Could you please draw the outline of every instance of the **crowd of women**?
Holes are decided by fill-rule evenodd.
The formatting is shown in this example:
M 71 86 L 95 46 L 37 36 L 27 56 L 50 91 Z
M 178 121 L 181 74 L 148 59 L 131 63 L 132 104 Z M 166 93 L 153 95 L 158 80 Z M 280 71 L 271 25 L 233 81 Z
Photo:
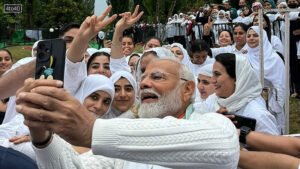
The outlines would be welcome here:
M 186 49 L 182 44 L 176 42 L 165 46 L 158 37 L 151 37 L 145 40 L 142 53 L 135 53 L 135 41 L 131 36 L 123 36 L 123 32 L 137 21 L 143 13 L 135 14 L 135 18 L 124 19 L 127 14 L 121 14 L 123 18 L 117 22 L 114 36 L 112 41 L 111 48 L 103 48 L 99 50 L 85 47 L 84 41 L 66 41 L 68 50 L 66 60 L 64 86 L 88 111 L 98 118 L 108 119 L 115 118 L 139 118 L 141 96 L 139 92 L 140 85 L 144 78 L 144 73 L 148 64 L 156 59 L 176 58 L 193 73 L 196 84 L 195 95 L 192 99 L 192 104 L 188 107 L 183 115 L 177 118 L 192 119 L 195 113 L 205 114 L 210 112 L 219 113 L 229 112 L 234 115 L 240 115 L 251 118 L 256 119 L 255 131 L 272 135 L 281 135 L 286 128 L 284 106 L 286 94 L 285 78 L 284 48 L 279 38 L 271 34 L 271 15 L 279 16 L 282 14 L 264 14 L 264 27 L 263 34 L 260 33 L 257 21 L 257 11 L 262 5 L 255 2 L 251 8 L 244 6 L 239 16 L 231 12 L 227 13 L 222 10 L 212 9 L 208 16 L 207 11 L 199 12 L 197 16 L 180 14 L 169 19 L 168 38 L 172 38 L 173 31 L 185 35 L 187 30 L 186 23 L 195 19 L 208 19 L 204 25 L 203 40 L 196 40 L 191 43 L 190 49 Z M 0 110 L 4 120 L 0 128 L 0 145 L 6 147 L 10 147 L 28 156 L 35 162 L 37 158 L 35 152 L 31 146 L 28 127 L 23 124 L 24 117 L 15 110 L 15 95 L 2 101 L 0 105 Z M 93 155 L 92 150 L 70 144 L 70 148 L 78 153 L 78 159 L 84 164 L 85 168 L 109 167 L 114 163 L 118 163 L 113 159 L 102 156 Z M 32 46 L 32 57 L 22 59 L 13 65 L 13 58 L 8 49 L 0 49 L 0 75 L 4 76 L 12 70 L 27 64 L 36 58 L 37 42 Z M 260 75 L 259 36 L 263 36 L 264 60 L 264 86 L 261 86 Z M 230 22 L 236 23 L 232 29 L 221 28 L 218 32 L 218 36 L 213 35 L 217 33 L 212 30 L 213 24 Z M 62 39 L 74 38 L 79 31 L 79 25 L 65 30 L 65 35 L 61 36 Z M 175 106 L 171 103 L 179 96 L 175 95 L 169 98 L 162 96 L 165 100 L 161 103 L 167 108 Z M 150 75 L 151 79 L 158 80 L 166 79 L 165 74 L 158 71 Z M 265 1 L 265 6 L 269 3 L 273 5 L 273 0 Z M 92 40 L 92 36 L 87 34 L 85 39 Z M 277 6 L 282 7 L 288 5 L 283 2 Z M 84 60 L 77 59 L 82 57 L 81 53 L 85 53 Z M 172 24 L 179 24 L 179 27 L 172 28 Z M 263 88 L 268 89 L 267 93 L 263 95 Z M 297 15 L 296 20 L 300 14 L 299 13 L 289 15 Z M 150 99 L 156 96 L 148 95 Z M 84 29 L 84 23 L 80 29 Z

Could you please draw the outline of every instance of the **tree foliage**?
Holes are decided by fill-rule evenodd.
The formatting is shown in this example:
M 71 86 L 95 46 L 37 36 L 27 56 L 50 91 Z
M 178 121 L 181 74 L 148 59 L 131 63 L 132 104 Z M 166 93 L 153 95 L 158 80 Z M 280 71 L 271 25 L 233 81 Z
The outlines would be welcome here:
M 4 4 L 22 4 L 22 13 L 18 14 L 5 14 L 13 18 L 14 18 L 14 24 L 21 25 L 21 27 L 33 28 L 40 27 L 46 27 L 44 28 L 55 27 L 59 25 L 59 24 L 63 24 L 71 22 L 81 23 L 85 18 L 93 13 L 94 0 L 12 0 L 2 0 L 3 4 L 0 3 L 2 9 Z M 3 13 L 1 12 L 0 16 L 1 22 L 7 24 L 11 24 L 11 22 L 6 21 L 2 22 L 2 18 Z
M 143 5 L 145 8 L 148 14 L 147 20 L 151 22 L 155 22 L 156 20 L 155 15 L 156 17 L 156 13 L 158 13 L 158 21 L 161 22 L 166 22 L 167 17 L 173 1 L 177 2 L 172 12 L 172 15 L 176 13 L 184 12 L 188 9 L 187 5 L 188 0 L 143 0 Z M 157 12 L 157 8 L 158 6 L 158 10 Z

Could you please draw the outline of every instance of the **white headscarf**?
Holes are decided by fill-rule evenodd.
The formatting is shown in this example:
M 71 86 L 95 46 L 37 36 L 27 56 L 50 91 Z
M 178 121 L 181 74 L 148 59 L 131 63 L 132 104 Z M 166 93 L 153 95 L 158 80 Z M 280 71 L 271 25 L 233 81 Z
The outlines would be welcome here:
M 169 16 L 167 24 L 171 24 L 172 22 L 172 18 L 170 17 Z
M 208 64 L 204 66 L 199 69 L 198 76 L 200 74 L 205 76 L 212 77 L 213 75 L 212 70 L 213 72 L 213 64 Z
M 119 71 L 115 73 L 114 73 L 110 78 L 114 84 L 115 83 L 122 77 L 127 79 L 132 86 L 134 90 L 135 94 L 134 98 L 135 100 L 134 104 L 132 106 L 137 104 L 138 102 L 138 97 L 137 99 L 138 93 L 136 92 L 138 92 L 136 80 L 134 78 L 132 74 L 126 71 Z M 121 112 L 117 110 L 113 107 L 112 107 L 111 111 L 104 116 L 104 118 L 108 119 L 113 118 L 120 116 L 120 115 L 125 112 Z
M 88 48 L 86 51 L 88 52 L 91 57 L 94 53 L 98 52 L 98 50 L 94 48 Z
M 278 6 L 279 9 L 280 5 L 285 5 L 285 7 L 289 7 L 288 6 L 286 2 L 280 2 Z
M 111 54 L 111 48 L 102 48 L 97 51 L 99 52 L 105 52 L 109 54 L 110 56 Z
M 186 49 L 179 43 L 173 43 L 171 46 L 171 48 L 175 47 L 179 47 L 180 48 L 182 52 L 184 57 L 183 58 L 181 62 L 184 63 L 186 63 L 190 61 L 190 58 Z
M 240 55 L 236 55 L 235 70 L 236 75 L 235 90 L 233 94 L 227 98 L 225 99 L 218 97 L 217 96 L 216 102 L 218 106 L 222 106 L 226 107 L 229 112 L 234 112 L 239 110 L 246 105 L 251 101 L 256 98 L 260 96 L 262 89 L 260 81 L 257 75 L 251 66 L 250 63 L 245 57 Z
M 41 40 L 39 40 L 37 41 L 33 44 L 31 53 L 31 57 L 35 57 L 34 54 L 34 48 L 37 48 L 38 44 Z
M 264 72 L 265 76 L 269 75 L 273 75 L 272 70 L 277 61 L 275 60 L 280 59 L 280 56 L 274 51 L 265 31 L 264 29 L 263 32 L 263 40 L 264 66 Z M 247 45 L 247 51 L 248 51 L 246 56 L 247 58 L 250 62 L 254 69 L 255 70 L 260 70 L 260 61 L 259 50 L 259 46 L 252 48 Z M 254 30 L 259 36 L 259 27 L 257 26 L 253 26 L 249 28 L 247 32 L 247 36 L 250 29 Z
M 94 92 L 99 90 L 107 93 L 111 96 L 111 100 L 113 100 L 115 92 L 114 85 L 113 83 L 110 79 L 103 75 L 97 74 L 90 74 L 92 75 L 88 75 L 81 85 L 77 92 L 76 91 L 75 98 L 76 98 L 83 104 L 85 99 L 91 94 Z
M 225 11 L 224 10 L 220 10 L 218 13 L 218 15 L 216 21 L 213 23 L 219 24 L 224 23 L 228 23 L 228 20 L 225 16 Z M 219 18 L 220 13 L 223 13 L 223 17 L 224 15 L 223 19 Z
M 174 14 L 173 23 L 180 23 L 179 17 L 178 14 Z M 175 17 L 176 15 L 177 19 Z
M 132 86 L 134 90 L 136 96 L 137 94 L 137 86 L 136 81 L 132 74 L 126 71 L 117 71 L 117 72 L 113 74 L 110 78 L 113 83 L 116 83 L 121 77 L 122 79 L 122 77 L 127 79 Z

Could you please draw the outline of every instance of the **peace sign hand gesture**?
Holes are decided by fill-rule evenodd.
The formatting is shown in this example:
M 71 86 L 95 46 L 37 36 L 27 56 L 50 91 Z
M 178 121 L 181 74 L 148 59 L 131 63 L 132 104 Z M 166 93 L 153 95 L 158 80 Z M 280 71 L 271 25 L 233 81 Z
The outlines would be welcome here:
M 118 17 L 117 16 L 116 14 L 113 15 L 109 18 L 105 20 L 104 20 L 108 15 L 111 10 L 112 6 L 108 6 L 104 13 L 102 13 L 102 14 L 98 19 L 96 15 L 95 15 L 87 17 L 83 23 L 81 24 L 80 29 L 77 35 L 89 41 L 94 37 L 96 36 L 98 32 L 102 30 L 103 28 L 109 24 Z
M 143 14 L 144 13 L 143 11 L 138 14 L 139 5 L 137 5 L 133 14 L 129 13 L 131 12 L 126 12 L 118 15 L 122 17 L 123 18 L 119 20 L 116 25 L 116 29 L 117 29 L 123 32 L 125 30 L 129 28 L 140 19 L 140 18 Z

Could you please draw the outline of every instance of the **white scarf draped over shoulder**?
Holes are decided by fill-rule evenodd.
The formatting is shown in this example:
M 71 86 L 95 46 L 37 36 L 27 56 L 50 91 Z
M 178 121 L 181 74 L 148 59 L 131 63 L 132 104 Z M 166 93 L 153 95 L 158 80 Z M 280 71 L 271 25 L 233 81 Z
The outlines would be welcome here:
M 265 30 L 263 30 L 263 43 L 264 69 L 264 75 L 266 79 L 270 81 L 275 80 L 278 78 L 276 73 L 274 73 L 274 69 L 275 65 L 278 69 L 280 69 L 284 70 L 284 65 L 279 55 L 274 51 L 270 42 L 267 37 Z M 260 63 L 259 46 L 252 48 L 247 45 L 247 54 L 246 56 L 247 58 L 250 62 L 254 69 L 254 71 L 255 69 L 260 77 Z M 257 26 L 253 26 L 248 29 L 247 34 L 247 36 L 250 29 L 254 30 L 259 36 L 259 27 Z
M 217 97 L 216 100 L 217 107 L 222 106 L 226 107 L 229 112 L 235 112 L 241 109 L 242 108 L 254 99 L 260 96 L 262 89 L 261 84 L 257 75 L 254 71 L 249 62 L 245 57 L 240 55 L 236 55 L 235 71 L 236 75 L 236 79 L 235 90 L 233 94 L 227 98 L 223 98 Z

